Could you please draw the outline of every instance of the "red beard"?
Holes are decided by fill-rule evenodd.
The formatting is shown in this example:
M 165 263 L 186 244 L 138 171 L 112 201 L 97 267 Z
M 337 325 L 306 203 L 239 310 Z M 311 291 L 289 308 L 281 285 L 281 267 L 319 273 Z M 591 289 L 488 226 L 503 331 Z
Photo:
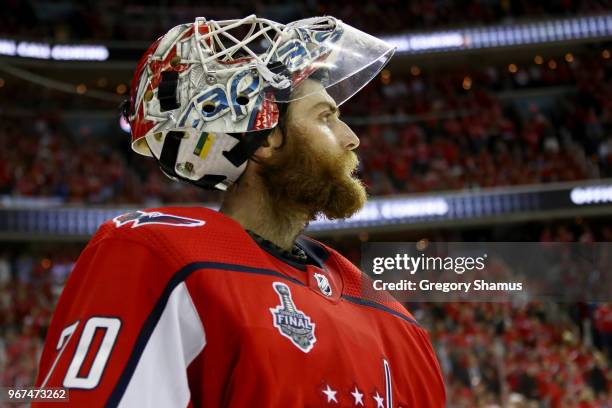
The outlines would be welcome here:
M 346 151 L 339 155 L 334 155 L 328 151 L 320 151 L 313 146 L 309 138 L 298 130 L 288 127 L 285 145 L 269 159 L 260 162 L 259 173 L 268 192 L 270 201 L 278 214 L 282 216 L 283 212 L 296 211 L 308 213 L 313 220 L 319 212 L 331 219 L 348 218 L 363 207 L 368 197 L 361 181 L 352 175 L 358 164 L 358 157 L 351 151 Z

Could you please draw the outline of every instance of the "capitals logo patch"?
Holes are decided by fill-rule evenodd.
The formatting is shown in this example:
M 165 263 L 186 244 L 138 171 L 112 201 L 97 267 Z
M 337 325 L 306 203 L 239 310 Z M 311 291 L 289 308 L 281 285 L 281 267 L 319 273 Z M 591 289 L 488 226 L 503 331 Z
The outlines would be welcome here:
M 279 330 L 280 334 L 287 338 L 303 352 L 308 353 L 313 347 L 316 341 L 315 332 L 315 323 L 311 322 L 311 318 L 296 308 L 292 298 L 290 289 L 286 284 L 278 282 L 274 282 L 273 287 L 279 297 L 281 304 L 275 307 L 269 309 L 273 316 L 273 325 Z
M 157 212 L 134 211 L 129 213 L 123 214 L 112 219 L 117 228 L 121 227 L 132 222 L 131 228 L 135 228 L 144 225 L 157 224 L 184 227 L 196 227 L 204 225 L 206 221 Z

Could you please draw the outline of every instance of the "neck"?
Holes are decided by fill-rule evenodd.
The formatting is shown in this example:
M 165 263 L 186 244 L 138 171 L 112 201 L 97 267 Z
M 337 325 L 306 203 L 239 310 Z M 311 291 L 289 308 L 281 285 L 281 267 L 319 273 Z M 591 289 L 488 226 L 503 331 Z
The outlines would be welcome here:
M 260 179 L 249 174 L 243 174 L 239 182 L 232 185 L 226 193 L 221 207 L 219 211 L 235 220 L 245 229 L 251 231 L 282 248 L 290 251 L 293 247 L 296 237 L 304 230 L 311 218 L 309 214 L 281 206 L 269 198 L 267 192 Z

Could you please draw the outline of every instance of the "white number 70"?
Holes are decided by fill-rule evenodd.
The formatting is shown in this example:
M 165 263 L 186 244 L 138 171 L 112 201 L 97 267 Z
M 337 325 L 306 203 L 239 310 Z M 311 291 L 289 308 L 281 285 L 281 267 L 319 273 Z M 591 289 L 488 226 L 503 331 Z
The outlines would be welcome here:
M 63 382 L 64 388 L 93 389 L 98 385 L 111 352 L 119 332 L 121 326 L 121 322 L 118 318 L 100 317 L 91 317 L 86 323 Z M 91 346 L 95 334 L 97 329 L 105 329 L 104 336 L 94 358 L 93 362 L 89 371 L 84 377 L 80 377 L 79 373 Z M 57 350 L 62 350 L 65 345 L 75 331 L 79 323 L 78 321 L 63 330 L 58 341 Z

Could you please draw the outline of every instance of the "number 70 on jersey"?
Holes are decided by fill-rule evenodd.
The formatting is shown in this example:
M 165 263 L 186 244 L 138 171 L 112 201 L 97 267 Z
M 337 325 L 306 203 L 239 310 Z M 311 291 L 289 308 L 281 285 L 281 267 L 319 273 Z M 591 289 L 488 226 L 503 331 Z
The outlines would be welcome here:
M 104 317 L 96 316 L 89 318 L 86 322 L 78 342 L 75 352 L 71 360 L 62 384 L 64 388 L 83 389 L 94 389 L 99 383 L 114 345 L 119 333 L 121 326 L 121 320 L 114 317 Z M 42 384 L 41 387 L 45 386 L 68 344 L 79 325 L 80 320 L 66 327 L 61 333 L 56 348 L 59 352 L 50 370 Z M 92 349 L 95 334 L 102 329 L 104 333 L 97 349 Z M 86 358 L 92 362 L 88 373 L 80 373 Z

